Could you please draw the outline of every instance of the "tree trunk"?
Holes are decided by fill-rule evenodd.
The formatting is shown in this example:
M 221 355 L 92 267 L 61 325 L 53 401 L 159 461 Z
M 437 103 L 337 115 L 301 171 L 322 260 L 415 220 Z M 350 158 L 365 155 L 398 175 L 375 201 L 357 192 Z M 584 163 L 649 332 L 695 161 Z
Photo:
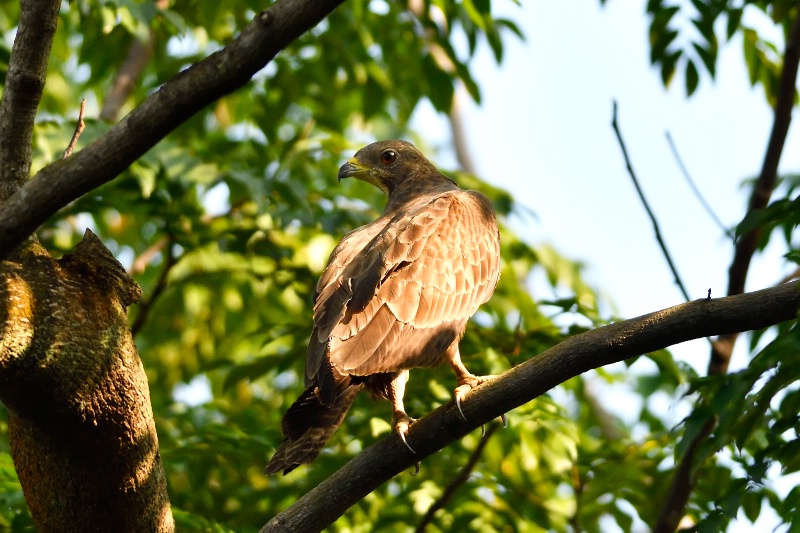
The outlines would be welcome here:
M 160 532 L 174 529 L 149 395 L 147 379 L 132 338 L 126 314 L 127 307 L 138 300 L 142 292 L 98 238 L 89 230 L 73 252 L 56 261 L 37 243 L 28 243 L 0 264 L 0 400 L 8 410 L 11 454 L 33 519 L 39 531 L 73 531 Z

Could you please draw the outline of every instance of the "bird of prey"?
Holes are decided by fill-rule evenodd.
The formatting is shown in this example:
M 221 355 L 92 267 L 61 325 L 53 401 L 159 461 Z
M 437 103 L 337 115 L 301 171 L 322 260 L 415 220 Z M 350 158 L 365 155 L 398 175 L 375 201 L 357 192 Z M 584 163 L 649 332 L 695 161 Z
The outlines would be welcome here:
M 372 184 L 388 195 L 388 202 L 380 218 L 345 235 L 332 253 L 314 292 L 314 325 L 308 349 L 304 391 L 283 416 L 281 430 L 285 438 L 266 467 L 265 473 L 289 472 L 302 464 L 310 464 L 341 424 L 355 397 L 363 388 L 392 402 L 392 427 L 403 440 L 413 420 L 406 414 L 403 402 L 404 391 L 411 367 L 432 367 L 446 360 L 455 372 L 458 386 L 454 393 L 459 410 L 465 393 L 492 376 L 473 376 L 461 362 L 458 345 L 470 317 L 491 297 L 499 278 L 500 246 L 496 216 L 490 200 L 477 191 L 464 191 L 444 175 L 410 143 L 399 140 L 377 142 L 364 147 L 340 168 L 338 178 L 354 177 Z

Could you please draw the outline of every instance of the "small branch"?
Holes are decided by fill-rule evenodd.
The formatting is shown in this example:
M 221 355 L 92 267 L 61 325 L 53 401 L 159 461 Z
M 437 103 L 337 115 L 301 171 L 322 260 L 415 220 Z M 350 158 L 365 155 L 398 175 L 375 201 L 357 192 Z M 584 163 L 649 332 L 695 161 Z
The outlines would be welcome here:
M 429 508 L 416 528 L 416 533 L 423 533 L 426 527 L 433 522 L 434 516 L 437 511 L 444 508 L 455 493 L 461 486 L 467 482 L 491 436 L 492 436 L 502 424 L 491 424 L 485 434 L 471 454 L 466 464 L 445 489 L 442 494 Z
M 163 237 L 146 249 L 134 259 L 128 272 L 129 275 L 134 276 L 132 275 L 143 273 L 150 262 L 159 252 L 161 252 L 170 240 L 168 237 Z
M 29 179 L 32 154 L 31 143 L 35 117 L 42 95 L 46 77 L 47 66 L 61 2 L 56 0 L 21 0 L 20 5 L 20 18 L 9 61 L 7 73 L 0 102 L 0 204 L 12 197 Z M 18 239 L 18 244 L 33 232 L 27 232 Z M 14 209 L 5 204 L 2 212 Z M 0 249 L 6 248 L 0 244 Z
M 653 528 L 652 533 L 675 533 L 680 522 L 685 512 L 685 508 L 694 484 L 693 465 L 696 452 L 701 442 L 708 438 L 717 423 L 712 418 L 702 429 L 691 443 L 681 459 L 675 471 L 667 497 L 663 504 L 656 523 Z
M 85 97 L 81 102 L 77 124 L 71 140 L 63 155 L 62 159 L 65 159 L 71 155 L 77 144 L 79 138 L 85 128 L 84 117 L 86 105 Z
M 735 236 L 733 232 L 725 226 L 705 199 L 687 169 L 668 130 L 665 134 L 668 144 L 675 159 L 685 179 L 689 185 L 692 191 L 707 213 L 722 231 L 726 235 L 735 243 Z
M 660 247 L 677 284 L 686 301 L 691 300 L 685 288 L 673 262 L 671 256 L 661 235 L 659 225 L 656 218 L 645 197 L 634 172 L 617 121 L 617 102 L 613 101 L 613 113 L 612 126 L 615 133 L 623 155 L 627 169 L 642 203 L 653 225 L 657 241 Z
M 417 453 L 411 453 L 395 435 L 388 436 L 369 447 L 332 475 L 271 520 L 262 528 L 261 532 L 320 531 L 336 520 L 349 508 L 388 480 L 500 415 L 528 402 L 567 380 L 589 370 L 693 339 L 737 331 L 758 329 L 796 318 L 800 302 L 800 283 L 794 282 L 747 294 L 710 300 L 700 299 L 633 319 L 602 327 L 570 338 L 468 393 L 462 405 L 467 422 L 451 401 L 419 420 L 411 427 L 407 436 L 409 443 Z
M 177 259 L 174 254 L 172 238 L 168 237 L 163 245 L 165 252 L 165 258 L 163 267 L 159 276 L 148 298 L 140 302 L 137 316 L 131 328 L 132 336 L 136 336 L 141 329 L 146 323 L 153 306 L 166 288 L 169 273 L 176 263 Z

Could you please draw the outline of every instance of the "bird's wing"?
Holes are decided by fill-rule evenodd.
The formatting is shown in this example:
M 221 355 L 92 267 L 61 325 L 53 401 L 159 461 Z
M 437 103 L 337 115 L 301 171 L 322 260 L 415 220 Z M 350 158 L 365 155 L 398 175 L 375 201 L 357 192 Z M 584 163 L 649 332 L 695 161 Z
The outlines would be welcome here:
M 340 273 L 327 277 L 327 283 L 320 288 L 314 311 L 315 328 L 309 348 L 308 378 L 316 376 L 325 362 L 340 372 L 363 375 L 424 365 L 419 359 L 421 351 L 431 352 L 437 358 L 460 334 L 464 323 L 493 292 L 499 275 L 499 238 L 495 214 L 488 199 L 479 193 L 468 191 L 450 191 L 396 215 L 356 253 L 339 265 L 339 257 L 332 257 L 331 262 Z M 342 248 L 342 255 L 349 249 L 349 244 Z

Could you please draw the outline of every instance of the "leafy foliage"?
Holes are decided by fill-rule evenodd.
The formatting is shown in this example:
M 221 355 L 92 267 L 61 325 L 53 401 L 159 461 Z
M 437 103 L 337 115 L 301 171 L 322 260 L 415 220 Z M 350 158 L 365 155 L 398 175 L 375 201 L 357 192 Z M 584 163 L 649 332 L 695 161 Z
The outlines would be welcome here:
M 267 456 L 280 443 L 280 416 L 301 391 L 306 345 L 311 326 L 313 286 L 339 236 L 376 217 L 383 202 L 379 192 L 361 182 L 334 183 L 338 162 L 368 138 L 414 137 L 407 123 L 423 98 L 445 113 L 450 107 L 455 85 L 461 82 L 477 101 L 481 94 L 469 63 L 478 46 L 488 45 L 499 62 L 507 39 L 523 37 L 513 21 L 493 17 L 489 0 L 384 1 L 351 0 L 279 56 L 244 88 L 197 114 L 115 180 L 66 207 L 38 232 L 42 241 L 55 255 L 72 250 L 87 225 L 97 232 L 143 287 L 145 298 L 130 311 L 136 342 L 148 374 L 170 496 L 181 531 L 253 531 L 389 430 L 389 406 L 362 396 L 318 462 L 279 479 L 261 475 Z M 603 369 L 572 381 L 509 414 L 510 429 L 494 432 L 473 474 L 428 526 L 428 531 L 485 531 L 604 530 L 609 519 L 625 531 L 642 522 L 654 524 L 675 465 L 692 434 L 713 415 L 720 423 L 703 454 L 728 449 L 728 457 L 699 464 L 690 514 L 705 531 L 723 527 L 740 509 L 753 521 L 767 503 L 787 522 L 793 522 L 800 508 L 797 488 L 782 502 L 769 486 L 765 471 L 776 463 L 786 472 L 797 471 L 797 409 L 800 398 L 791 369 L 798 350 L 797 328 L 783 327 L 740 374 L 701 379 L 663 350 L 628 362 L 636 370 Z M 87 97 L 90 117 L 97 116 L 135 40 L 152 50 L 122 112 L 129 110 L 182 69 L 224 45 L 263 5 L 250 0 L 225 2 L 141 3 L 82 0 L 63 4 L 34 142 L 34 171 L 57 159 L 69 141 L 80 98 Z M 461 350 L 473 373 L 498 373 L 534 356 L 573 334 L 609 321 L 593 289 L 582 280 L 580 266 L 545 246 L 533 247 L 502 227 L 503 275 L 494 297 L 469 326 Z M 788 2 L 692 2 L 694 38 L 684 39 L 688 27 L 675 21 L 687 8 L 650 1 L 652 59 L 666 83 L 683 68 L 689 95 L 698 87 L 701 69 L 714 76 L 721 27 L 726 40 L 741 32 L 752 81 L 772 90 L 780 58 L 776 48 L 740 23 L 744 9 L 762 10 L 784 27 L 791 18 Z M 406 531 L 440 496 L 479 442 L 477 431 L 423 464 L 419 476 L 400 475 L 355 506 L 332 527 L 338 531 Z M 13 531 L 30 531 L 31 524 L 4 438 L 0 440 L 0 526 Z M 452 378 L 446 369 L 415 371 L 407 389 L 409 415 L 421 416 L 451 398 Z M 747 224 L 778 230 L 792 243 L 796 216 L 793 178 L 786 178 L 789 193 Z M 597 384 L 633 395 L 641 405 L 636 422 L 622 421 L 604 407 L 596 391 Z M 697 407 L 677 429 L 649 400 L 657 396 L 676 404 L 688 388 Z M 503 216 L 516 210 L 512 196 L 470 175 L 452 174 L 460 184 L 486 192 Z M 0 30 L 10 36 L 20 12 L 18 4 L 0 5 Z M 80 142 L 84 146 L 109 128 L 109 122 L 91 118 Z M 550 284 L 545 294 L 532 294 L 527 282 L 537 273 Z M 0 79 L 6 71 L 11 45 L 0 40 Z
M 770 20 L 781 28 L 786 36 L 795 17 L 796 3 L 787 0 L 773 1 L 747 0 L 743 2 L 729 2 L 725 0 L 693 0 L 689 3 L 678 3 L 661 0 L 648 0 L 647 11 L 651 21 L 650 27 L 651 63 L 659 68 L 664 86 L 669 85 L 676 72 L 683 71 L 687 95 L 692 95 L 700 84 L 700 67 L 714 79 L 720 42 L 731 41 L 734 36 L 741 35 L 744 59 L 747 64 L 751 85 L 762 85 L 769 102 L 774 105 L 782 63 L 781 53 L 774 43 L 743 21 L 746 12 L 751 15 L 750 20 L 759 18 Z

